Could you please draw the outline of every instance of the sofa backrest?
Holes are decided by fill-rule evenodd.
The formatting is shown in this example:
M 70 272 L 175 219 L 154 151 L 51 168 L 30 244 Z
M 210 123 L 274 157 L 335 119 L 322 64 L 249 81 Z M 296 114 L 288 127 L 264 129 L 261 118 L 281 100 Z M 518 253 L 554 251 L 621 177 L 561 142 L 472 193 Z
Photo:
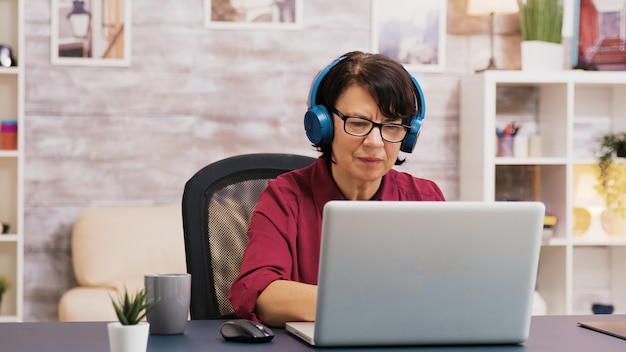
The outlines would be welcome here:
M 133 290 L 143 287 L 143 276 L 148 273 L 165 272 L 187 273 L 186 266 L 181 206 L 171 206 L 117 207 L 89 208 L 81 212 L 75 222 L 72 231 L 72 258 L 74 271 L 77 282 L 82 286 L 122 288 L 124 286 Z

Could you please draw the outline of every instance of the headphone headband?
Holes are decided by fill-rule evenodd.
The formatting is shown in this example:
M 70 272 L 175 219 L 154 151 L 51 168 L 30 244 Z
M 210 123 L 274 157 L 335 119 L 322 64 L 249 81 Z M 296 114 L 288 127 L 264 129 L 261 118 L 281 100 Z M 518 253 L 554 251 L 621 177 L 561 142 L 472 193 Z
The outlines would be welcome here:
M 331 143 L 333 136 L 333 119 L 326 106 L 316 104 L 317 92 L 322 81 L 329 71 L 337 65 L 341 61 L 347 57 L 345 55 L 336 59 L 317 74 L 310 89 L 308 109 L 304 117 L 304 123 L 305 131 L 309 140 L 316 146 Z M 401 145 L 400 150 L 408 153 L 412 153 L 420 133 L 423 120 L 425 116 L 425 102 L 422 90 L 416 79 L 405 69 L 406 72 L 415 86 L 417 93 L 416 97 L 417 103 L 417 114 L 411 119 L 410 124 L 411 127 Z
M 347 56 L 341 56 L 333 61 L 332 63 L 327 66 L 317 74 L 314 80 L 309 93 L 309 101 L 308 108 L 312 107 L 316 105 L 316 98 L 318 89 L 321 82 L 328 72 L 342 60 Z

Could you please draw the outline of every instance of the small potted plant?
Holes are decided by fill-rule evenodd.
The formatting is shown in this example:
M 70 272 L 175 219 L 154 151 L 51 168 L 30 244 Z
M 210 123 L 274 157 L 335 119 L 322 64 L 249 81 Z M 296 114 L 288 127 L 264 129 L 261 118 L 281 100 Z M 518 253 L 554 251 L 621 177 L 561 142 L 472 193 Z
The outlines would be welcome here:
M 155 305 L 155 302 L 147 302 L 147 295 L 144 288 L 131 295 L 125 287 L 123 292 L 115 299 L 111 297 L 112 304 L 118 318 L 119 322 L 112 322 L 108 324 L 109 342 L 111 352 L 145 352 L 147 348 L 147 344 L 149 333 L 149 323 L 142 320 L 146 315 Z
M 519 12 L 522 42 L 521 46 L 522 56 L 522 69 L 563 69 L 564 51 L 562 45 L 563 4 L 562 0 L 517 0 L 519 8 Z M 543 62 L 544 67 L 536 67 Z
M 626 176 L 623 168 L 618 167 L 614 164 L 615 158 L 626 158 L 626 132 L 620 132 L 616 133 L 611 133 L 604 135 L 601 139 L 600 149 L 597 152 L 597 163 L 599 171 L 598 178 L 598 182 L 594 188 L 603 198 L 607 208 L 613 213 L 625 218 L 625 210 L 623 202 L 620 197 L 626 193 Z
M 10 283 L 6 276 L 0 274 L 0 305 L 2 301 L 2 297 L 6 290 L 10 287 Z

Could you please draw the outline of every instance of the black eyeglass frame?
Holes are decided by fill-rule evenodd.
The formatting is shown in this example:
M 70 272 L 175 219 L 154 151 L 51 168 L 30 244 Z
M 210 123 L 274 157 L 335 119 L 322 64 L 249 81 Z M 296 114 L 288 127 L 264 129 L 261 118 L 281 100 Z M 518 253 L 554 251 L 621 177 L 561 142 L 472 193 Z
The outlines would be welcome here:
M 344 123 L 344 132 L 350 135 L 357 137 L 364 137 L 370 134 L 372 130 L 376 127 L 378 127 L 381 138 L 385 141 L 392 143 L 399 143 L 403 141 L 406 137 L 410 131 L 411 127 L 403 124 L 385 123 L 379 123 L 375 122 L 363 117 L 359 116 L 355 116 L 345 115 L 337 110 L 336 108 L 330 108 L 331 112 L 338 116 Z M 349 118 L 354 118 L 362 120 L 371 124 L 370 129 L 366 133 L 362 134 L 356 134 L 346 131 L 346 120 Z M 383 136 L 382 128 L 385 126 L 400 127 L 404 127 L 405 133 L 401 140 L 393 141 L 389 140 Z

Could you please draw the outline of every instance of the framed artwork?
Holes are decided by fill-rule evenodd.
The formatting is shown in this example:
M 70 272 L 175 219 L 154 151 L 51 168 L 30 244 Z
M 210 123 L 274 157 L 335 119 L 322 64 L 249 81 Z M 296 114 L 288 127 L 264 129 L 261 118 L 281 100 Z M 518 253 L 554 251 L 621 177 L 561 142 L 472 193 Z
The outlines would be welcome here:
M 372 51 L 384 54 L 400 62 L 410 71 L 423 71 L 440 72 L 444 70 L 445 56 L 446 6 L 447 1 L 417 0 L 373 0 L 372 7 Z
M 131 0 L 51 0 L 51 63 L 59 65 L 110 66 L 129 66 L 131 62 Z
M 211 28 L 234 29 L 260 29 L 264 28 L 273 29 L 301 29 L 301 23 L 302 0 L 204 0 L 204 22 L 205 26 Z
M 573 67 L 582 69 L 606 71 L 613 70 L 626 70 L 626 15 L 626 3 L 622 0 L 577 0 L 575 12 L 574 48 Z

